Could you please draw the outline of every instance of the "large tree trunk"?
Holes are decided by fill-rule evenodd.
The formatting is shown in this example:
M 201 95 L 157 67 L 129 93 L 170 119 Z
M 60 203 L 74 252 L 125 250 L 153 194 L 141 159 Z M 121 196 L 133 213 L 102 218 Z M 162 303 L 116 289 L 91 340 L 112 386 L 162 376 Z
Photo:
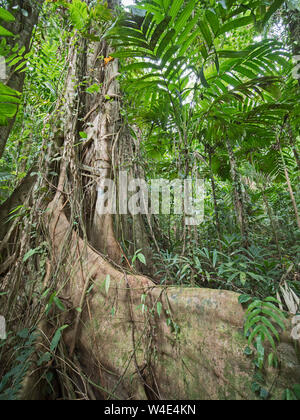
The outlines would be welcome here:
M 87 211 L 90 215 L 87 231 L 90 242 L 97 250 L 107 256 L 118 265 L 123 260 L 124 251 L 116 239 L 115 231 L 121 235 L 119 239 L 131 242 L 135 245 L 129 248 L 132 257 L 137 249 L 142 249 L 146 257 L 150 258 L 152 254 L 144 219 L 139 215 L 122 214 L 127 211 L 127 203 L 119 203 L 118 198 L 118 188 L 116 192 L 116 208 L 113 213 L 119 214 L 120 205 L 124 206 L 119 218 L 109 212 L 104 215 L 105 201 L 105 190 L 108 179 L 114 181 L 117 187 L 119 182 L 119 171 L 127 172 L 128 183 L 134 178 L 139 178 L 140 173 L 134 162 L 135 152 L 132 138 L 126 125 L 122 120 L 120 113 L 121 98 L 118 80 L 118 61 L 114 60 L 105 66 L 103 60 L 98 57 L 109 57 L 112 49 L 104 42 L 89 45 L 90 52 L 86 57 L 86 75 L 94 75 L 91 84 L 96 83 L 101 84 L 101 90 L 91 98 L 84 94 L 82 110 L 83 124 L 82 129 L 88 134 L 83 146 L 82 154 L 83 158 L 82 166 L 86 171 L 90 171 L 94 184 L 87 194 L 89 198 L 90 206 Z M 153 274 L 150 265 L 146 272 Z M 116 225 L 122 223 L 123 229 Z
M 67 351 L 64 357 L 68 358 L 74 349 L 81 366 L 81 379 L 95 386 L 92 396 L 96 398 L 123 399 L 252 399 L 259 398 L 250 390 L 255 372 L 254 364 L 243 354 L 248 341 L 243 336 L 244 313 L 236 293 L 217 290 L 170 287 L 166 288 L 155 286 L 149 279 L 117 270 L 88 246 L 73 232 L 60 204 L 55 200 L 49 207 L 51 214 L 47 223 L 52 244 L 52 265 L 62 260 L 67 268 L 64 274 L 69 279 L 62 292 L 62 296 L 69 297 L 69 314 L 62 319 L 60 323 L 71 324 L 63 336 Z M 264 386 L 270 393 L 270 398 L 280 399 L 284 389 L 300 381 L 300 366 L 290 334 L 285 334 L 278 348 L 281 365 L 280 375 L 276 370 L 266 368 Z M 27 380 L 23 398 L 45 398 L 40 394 L 41 382 L 35 373 L 40 372 L 33 367 L 33 373 Z M 81 307 L 80 322 L 72 321 L 72 308 Z M 51 338 L 55 329 L 44 326 L 44 334 Z M 110 288 L 104 288 L 105 277 L 110 276 Z M 72 379 L 74 383 L 79 383 L 79 375 L 73 373 Z M 94 284 L 93 292 L 86 296 L 86 289 Z M 87 390 L 84 398 L 92 398 Z M 160 301 L 162 310 L 157 310 Z M 63 387 L 64 381 L 62 375 L 61 382 Z

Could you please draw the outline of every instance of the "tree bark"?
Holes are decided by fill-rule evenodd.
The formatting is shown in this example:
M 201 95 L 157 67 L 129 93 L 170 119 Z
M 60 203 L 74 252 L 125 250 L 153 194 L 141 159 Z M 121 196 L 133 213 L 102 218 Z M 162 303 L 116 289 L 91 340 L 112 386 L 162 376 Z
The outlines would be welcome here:
M 221 236 L 221 226 L 219 216 L 219 212 L 217 200 L 216 187 L 215 181 L 212 169 L 212 153 L 213 152 L 209 151 L 209 160 L 210 174 L 212 191 L 213 199 L 215 214 L 216 225 L 217 229 L 218 237 L 220 240 Z
M 248 246 L 248 233 L 246 221 L 245 212 L 241 187 L 241 183 L 237 168 L 236 160 L 232 146 L 229 140 L 227 138 L 226 143 L 228 152 L 231 171 L 231 176 L 233 184 L 234 194 L 234 199 L 236 216 L 237 220 L 240 230 L 242 236 L 246 247 Z
M 281 256 L 282 258 L 279 242 L 276 225 L 273 216 L 272 211 L 269 204 L 268 198 L 267 198 L 265 189 L 263 186 L 262 193 L 263 200 L 264 202 L 266 207 L 270 222 L 273 232 L 274 238 L 279 256 L 281 260 Z
M 23 179 L 18 186 L 14 191 L 10 197 L 0 206 L 0 240 L 2 241 L 5 235 L 8 231 L 11 224 L 8 220 L 10 213 L 19 206 L 23 205 L 26 201 L 26 200 L 30 195 L 30 191 L 34 185 L 36 181 L 36 176 L 34 175 L 35 169 L 33 167 Z
M 298 210 L 297 205 L 294 194 L 289 174 L 285 161 L 280 142 L 280 139 L 278 139 L 278 143 L 277 141 L 279 151 L 281 156 L 281 158 L 283 165 L 284 172 L 287 184 L 288 190 L 292 203 L 298 228 L 300 231 L 300 218 Z
M 292 148 L 296 162 L 297 162 L 298 169 L 300 172 L 300 157 L 298 151 L 296 147 L 296 140 L 294 135 L 293 132 L 291 125 L 289 123 L 288 128 L 288 132 L 289 136 L 290 144 Z

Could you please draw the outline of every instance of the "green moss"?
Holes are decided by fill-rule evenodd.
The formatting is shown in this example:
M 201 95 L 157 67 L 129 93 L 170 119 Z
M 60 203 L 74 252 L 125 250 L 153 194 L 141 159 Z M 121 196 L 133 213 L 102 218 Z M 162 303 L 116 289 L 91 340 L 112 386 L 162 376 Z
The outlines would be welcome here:
M 235 331 L 233 335 L 234 344 L 235 344 L 243 349 L 243 348 L 247 346 L 247 340 L 246 340 L 242 331 Z

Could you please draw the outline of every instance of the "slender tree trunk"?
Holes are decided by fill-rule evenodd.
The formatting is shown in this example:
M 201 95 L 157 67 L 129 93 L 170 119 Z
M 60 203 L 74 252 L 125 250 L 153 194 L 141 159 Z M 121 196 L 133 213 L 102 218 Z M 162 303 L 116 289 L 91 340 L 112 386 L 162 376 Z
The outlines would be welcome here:
M 300 157 L 298 151 L 296 147 L 296 140 L 294 135 L 292 129 L 291 125 L 289 123 L 288 129 L 290 144 L 292 148 L 296 162 L 297 162 L 298 169 L 300 172 Z
M 287 168 L 282 150 L 279 138 L 278 141 L 278 149 L 279 149 L 283 165 L 284 172 L 290 197 L 292 202 L 293 207 L 295 214 L 297 224 L 299 229 L 300 229 L 300 218 L 298 210 L 297 205 L 294 194 L 292 186 L 290 179 L 289 173 Z
M 279 243 L 277 231 L 276 226 L 268 200 L 266 194 L 265 189 L 263 189 L 263 198 L 267 211 L 271 225 L 273 232 L 274 237 L 278 253 L 278 254 L 281 260 L 281 251 Z
M 209 151 L 209 163 L 210 171 L 211 185 L 212 189 L 213 199 L 215 214 L 216 225 L 217 229 L 218 237 L 220 240 L 221 236 L 221 226 L 219 218 L 219 212 L 217 200 L 216 189 L 215 181 L 212 169 L 212 158 L 211 151 Z
M 10 223 L 8 220 L 10 213 L 19 206 L 23 206 L 29 196 L 30 198 L 30 191 L 34 185 L 36 181 L 36 177 L 34 173 L 37 169 L 33 167 L 23 179 L 19 185 L 14 191 L 10 197 L 0 206 L 0 241 L 2 241 L 4 237 L 7 233 L 12 225 L 12 220 Z
M 238 172 L 236 160 L 232 146 L 229 140 L 227 138 L 226 143 L 228 152 L 230 164 L 232 181 L 233 183 L 235 208 L 237 221 L 240 229 L 241 234 L 244 240 L 246 248 L 248 245 L 248 235 L 243 198 L 242 194 L 240 177 Z

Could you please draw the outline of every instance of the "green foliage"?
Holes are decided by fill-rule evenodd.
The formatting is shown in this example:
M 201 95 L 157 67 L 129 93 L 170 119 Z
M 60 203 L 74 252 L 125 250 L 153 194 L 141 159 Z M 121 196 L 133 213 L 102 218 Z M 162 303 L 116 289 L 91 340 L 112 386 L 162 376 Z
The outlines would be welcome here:
M 157 275 L 162 283 L 192 284 L 241 290 L 262 297 L 276 295 L 276 282 L 280 280 L 286 267 L 285 259 L 295 262 L 299 260 L 298 252 L 290 251 L 295 224 L 291 220 L 292 211 L 287 194 L 282 191 L 286 180 L 286 168 L 296 185 L 297 172 L 296 163 L 289 145 L 287 127 L 281 128 L 298 102 L 297 83 L 291 79 L 291 57 L 287 47 L 275 39 L 253 40 L 256 29 L 266 24 L 283 2 L 272 2 L 266 7 L 250 1 L 242 7 L 230 2 L 214 2 L 208 11 L 192 1 L 171 3 L 158 1 L 138 3 L 138 11 L 122 14 L 106 36 L 113 41 L 122 66 L 122 85 L 126 93 L 129 106 L 126 116 L 132 124 L 137 124 L 146 138 L 141 147 L 149 178 L 164 177 L 168 179 L 184 177 L 193 175 L 204 177 L 210 184 L 212 177 L 217 187 L 216 204 L 212 204 L 213 192 L 209 184 L 205 206 L 206 221 L 198 231 L 198 241 L 187 235 L 185 252 L 181 254 L 182 243 L 177 234 L 180 218 L 170 217 L 167 223 L 161 216 L 158 221 L 164 233 L 168 233 L 168 251 L 164 241 L 161 252 L 156 256 Z M 237 163 L 236 174 L 244 203 L 250 244 L 245 244 L 232 217 L 236 205 L 234 198 L 236 187 L 232 178 L 232 169 L 224 139 L 227 135 L 232 141 L 233 153 Z M 281 135 L 284 160 L 276 145 L 279 131 Z M 284 235 L 282 230 L 274 234 L 275 226 L 288 226 L 289 235 Z M 233 38 L 244 38 L 241 49 L 235 49 L 236 43 Z M 218 231 L 216 227 L 216 210 L 222 220 Z M 278 248 L 274 242 L 274 235 L 280 236 Z M 279 256 L 283 248 L 287 257 Z M 289 210 L 284 212 L 283 200 Z M 299 122 L 294 135 L 299 132 Z M 267 213 L 266 204 L 272 209 Z
M 205 88 L 212 87 L 207 93 L 208 97 L 224 101 L 226 96 L 231 96 L 237 99 L 242 99 L 238 93 L 252 97 L 252 90 L 259 94 L 263 88 L 275 81 L 274 77 L 267 77 L 265 73 L 269 74 L 277 59 L 280 61 L 283 53 L 280 44 L 273 41 L 264 41 L 249 47 L 244 51 L 217 50 L 215 44 L 228 31 L 248 25 L 254 21 L 251 15 L 227 21 L 223 25 L 222 18 L 217 12 L 207 11 L 204 17 L 200 19 L 201 11 L 194 13 L 195 0 L 191 0 L 183 9 L 179 7 L 158 15 L 151 13 L 145 5 L 147 13 L 144 19 L 137 15 L 129 15 L 120 19 L 114 27 L 108 33 L 109 38 L 114 40 L 117 51 L 114 55 L 120 58 L 140 58 L 140 60 L 126 66 L 126 71 L 143 71 L 144 75 L 137 80 L 133 81 L 133 89 L 166 92 L 170 94 L 180 95 L 180 101 L 186 100 L 191 90 L 201 87 L 196 83 L 193 88 L 187 86 L 189 76 L 201 82 Z M 201 61 L 199 64 L 199 54 L 193 56 L 189 49 L 193 43 L 200 42 Z M 245 77 L 252 82 L 245 84 Z M 258 73 L 265 77 L 257 77 Z M 216 67 L 214 72 L 212 64 Z M 187 37 L 189 33 L 193 34 Z
M 74 0 L 68 5 L 71 20 L 76 29 L 81 30 L 84 28 L 88 21 L 88 7 L 86 3 L 80 0 Z
M 53 292 L 50 296 L 50 297 L 47 304 L 45 308 L 45 312 L 47 316 L 50 312 L 54 304 L 59 310 L 64 312 L 66 309 L 62 302 L 61 301 L 57 296 L 58 292 Z M 43 295 L 43 296 L 41 297 L 46 298 L 50 290 L 48 289 Z
M 142 250 L 140 249 L 136 251 L 132 259 L 132 265 L 134 265 L 135 261 L 138 259 L 142 264 L 146 265 L 146 259 L 142 252 L 141 252 Z
M 273 251 L 253 245 L 248 249 L 243 248 L 241 244 L 241 237 L 238 235 L 226 235 L 221 242 L 222 252 L 218 249 L 198 248 L 196 244 L 191 239 L 189 249 L 184 256 L 180 256 L 177 252 L 161 251 L 161 253 L 156 255 L 156 263 L 158 267 L 157 276 L 159 276 L 163 284 L 172 281 L 179 285 L 186 285 L 193 284 L 201 286 L 205 285 L 209 287 L 218 287 L 236 290 L 244 290 L 246 294 L 255 292 L 258 296 L 267 296 L 270 292 L 275 293 L 274 282 L 279 281 L 283 273 L 279 267 L 277 257 L 272 257 Z M 215 245 L 220 246 L 217 241 Z
M 57 329 L 52 339 L 50 346 L 50 351 L 53 352 L 54 352 L 59 344 L 60 341 L 62 336 L 62 331 L 69 327 L 70 326 L 66 324 L 61 327 Z
M 283 397 L 284 400 L 291 401 L 300 400 L 300 385 L 298 384 L 297 384 L 292 387 L 292 390 L 288 389 L 286 389 Z
M 10 168 L 7 166 L 0 166 L 0 200 L 1 200 L 6 197 L 7 193 L 9 190 L 9 184 L 13 181 L 15 177 L 14 176 L 10 171 Z
M 15 344 L 14 366 L 6 373 L 1 377 L 0 384 L 0 400 L 17 400 L 22 387 L 23 382 L 32 362 L 32 356 L 35 351 L 35 344 L 37 339 L 37 335 L 35 331 L 30 331 L 27 329 L 22 329 L 14 338 L 10 335 L 5 341 L 0 344 L 0 358 L 5 346 Z
M 0 125 L 4 126 L 8 124 L 9 119 L 14 117 L 16 113 L 18 108 L 18 104 L 20 104 L 19 93 L 0 82 Z
M 4 20 L 6 22 L 14 22 L 15 20 L 14 16 L 8 11 L 7 10 L 0 7 L 0 20 Z M 0 36 L 14 36 L 13 33 L 12 33 L 0 25 Z
M 16 117 L 16 121 L 7 144 L 6 152 L 0 165 L 11 174 L 10 183 L 6 183 L 5 190 L 1 188 L 1 201 L 5 199 L 14 188 L 15 184 L 21 180 L 32 166 L 40 153 L 43 140 L 50 134 L 50 123 L 46 124 L 47 117 L 53 112 L 58 98 L 62 93 L 64 86 L 64 80 L 67 69 L 66 62 L 68 51 L 68 33 L 65 28 L 64 23 L 59 15 L 46 10 L 41 15 L 39 24 L 36 28 L 35 35 L 30 52 L 24 56 L 27 64 L 24 88 L 22 97 L 18 93 L 19 111 Z
M 279 342 L 279 333 L 285 330 L 285 313 L 276 306 L 279 302 L 273 297 L 269 297 L 262 300 L 256 299 L 248 306 L 244 328 L 244 333 L 248 340 L 249 346 L 253 345 L 257 353 L 257 357 L 255 361 L 256 365 L 259 369 L 263 369 L 265 358 L 265 348 L 264 344 L 267 340 L 271 346 L 272 350 L 268 357 L 268 362 L 270 366 L 277 366 L 276 347 L 276 341 Z M 238 299 L 240 303 L 248 303 L 248 296 L 242 296 Z
M 5 83 L 0 82 L 0 126 L 7 125 L 10 118 L 14 117 L 17 111 L 18 105 L 20 103 L 19 94 L 16 90 L 10 88 L 4 84 Z M 0 43 L 0 56 L 5 57 L 9 56 L 7 61 L 10 66 L 13 66 L 19 63 L 22 59 L 22 55 L 25 49 L 21 50 L 17 52 L 18 48 L 17 44 L 8 55 L 9 49 L 6 44 L 6 40 L 3 38 Z M 7 22 L 13 22 L 15 19 L 11 13 L 4 9 L 0 7 L 0 20 L 3 20 Z M 5 37 L 10 37 L 15 36 L 11 32 L 7 30 L 0 25 L 0 36 Z M 16 71 L 22 67 L 18 66 Z
M 112 12 L 109 8 L 107 2 L 103 2 L 99 0 L 90 5 L 87 4 L 87 2 L 80 0 L 72 0 L 71 2 L 67 2 L 64 0 L 57 0 L 55 7 L 63 7 L 68 10 L 70 23 L 74 28 L 75 30 L 80 32 L 82 36 L 90 40 L 95 41 L 99 41 L 99 30 L 108 25 L 112 18 Z

